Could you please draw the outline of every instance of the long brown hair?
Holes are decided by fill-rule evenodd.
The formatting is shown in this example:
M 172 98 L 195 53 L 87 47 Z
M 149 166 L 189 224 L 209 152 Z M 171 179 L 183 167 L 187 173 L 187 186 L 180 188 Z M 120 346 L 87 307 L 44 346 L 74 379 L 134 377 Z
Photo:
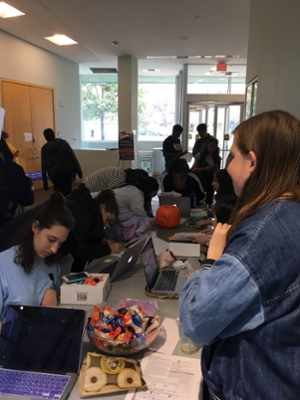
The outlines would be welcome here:
M 70 230 L 74 227 L 75 221 L 71 212 L 67 207 L 65 200 L 59 192 L 54 192 L 46 202 L 38 209 L 36 213 L 27 225 L 18 233 L 13 242 L 14 245 L 18 245 L 19 249 L 14 260 L 15 262 L 23 267 L 26 274 L 28 274 L 32 271 L 36 257 L 33 241 L 33 236 L 32 225 L 34 221 L 38 221 L 40 230 L 47 229 L 51 229 L 52 226 L 56 225 L 60 225 Z M 57 253 L 45 258 L 45 263 L 50 266 L 58 259 L 60 253 Z
M 233 211 L 231 219 L 231 227 L 228 233 L 228 237 L 230 237 L 238 225 L 247 218 L 253 215 L 259 210 L 271 202 L 280 199 L 287 199 L 291 201 L 300 202 L 300 187 L 299 183 L 300 163 L 300 121 L 292 115 L 284 111 L 277 110 L 262 113 L 243 122 L 235 129 L 235 144 L 242 153 L 247 154 L 252 150 L 256 156 L 256 168 L 245 183 L 241 194 L 238 199 L 237 205 Z

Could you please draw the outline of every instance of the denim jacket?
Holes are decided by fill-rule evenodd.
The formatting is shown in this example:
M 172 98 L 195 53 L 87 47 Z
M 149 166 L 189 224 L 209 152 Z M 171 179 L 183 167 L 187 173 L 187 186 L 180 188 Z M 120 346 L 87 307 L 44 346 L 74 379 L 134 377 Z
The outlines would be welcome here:
M 229 240 L 220 259 L 213 263 L 212 268 L 197 271 L 190 276 L 185 284 L 180 297 L 180 319 L 183 332 L 196 342 L 205 344 L 202 355 L 202 373 L 207 384 L 215 393 L 222 393 L 227 400 L 292 400 L 300 399 L 300 204 L 282 200 L 271 203 L 240 224 Z

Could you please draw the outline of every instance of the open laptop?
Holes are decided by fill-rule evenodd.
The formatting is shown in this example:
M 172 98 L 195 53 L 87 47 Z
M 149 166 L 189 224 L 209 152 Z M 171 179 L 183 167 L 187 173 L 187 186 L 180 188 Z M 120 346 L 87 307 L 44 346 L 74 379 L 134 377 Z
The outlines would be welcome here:
M 123 254 L 119 257 L 111 255 L 93 260 L 86 266 L 85 271 L 89 273 L 106 273 L 110 275 L 110 282 L 112 282 L 118 278 L 118 277 L 126 272 L 135 265 L 139 257 L 141 251 L 148 237 L 144 237 L 140 240 L 137 240 L 132 246 L 124 250 Z
M 153 293 L 170 293 L 179 294 L 186 280 L 186 276 L 187 270 L 161 269 L 159 267 L 157 258 L 153 244 L 152 238 L 149 238 L 143 249 L 141 253 L 141 260 L 143 268 L 145 273 L 146 279 L 149 289 Z
M 0 399 L 38 399 L 65 400 L 69 395 L 76 381 L 80 368 L 82 347 L 85 324 L 85 310 L 67 308 L 21 305 L 8 305 L 5 310 L 0 338 Z
M 160 206 L 165 205 L 175 205 L 179 208 L 181 215 L 182 218 L 186 218 L 190 216 L 191 211 L 190 202 L 190 198 L 181 196 L 180 197 L 167 195 L 160 194 L 158 197 L 159 197 L 159 204 Z

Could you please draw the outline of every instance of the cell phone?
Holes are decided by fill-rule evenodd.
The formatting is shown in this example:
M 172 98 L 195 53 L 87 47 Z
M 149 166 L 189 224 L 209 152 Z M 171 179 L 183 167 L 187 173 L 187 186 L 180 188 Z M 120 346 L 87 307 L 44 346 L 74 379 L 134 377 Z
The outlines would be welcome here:
M 65 283 L 69 284 L 79 282 L 86 279 L 86 278 L 90 276 L 90 274 L 86 272 L 79 272 L 81 273 L 76 273 L 67 275 L 62 277 Z

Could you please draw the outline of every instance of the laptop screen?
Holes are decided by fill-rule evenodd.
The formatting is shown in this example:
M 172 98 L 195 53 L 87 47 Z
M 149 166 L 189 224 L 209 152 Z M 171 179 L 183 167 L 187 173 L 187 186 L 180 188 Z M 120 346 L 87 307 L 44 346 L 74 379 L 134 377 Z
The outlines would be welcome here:
M 63 373 L 71 372 L 78 373 L 80 362 L 85 322 L 85 310 L 70 309 L 55 307 L 8 305 L 5 311 L 0 339 L 0 365 L 10 368 L 48 372 L 59 372 Z
M 150 238 L 141 253 L 141 260 L 144 267 L 145 272 L 147 281 L 149 286 L 152 288 L 156 280 L 159 270 L 157 262 L 157 257 L 154 248 L 153 243 L 151 238 Z

